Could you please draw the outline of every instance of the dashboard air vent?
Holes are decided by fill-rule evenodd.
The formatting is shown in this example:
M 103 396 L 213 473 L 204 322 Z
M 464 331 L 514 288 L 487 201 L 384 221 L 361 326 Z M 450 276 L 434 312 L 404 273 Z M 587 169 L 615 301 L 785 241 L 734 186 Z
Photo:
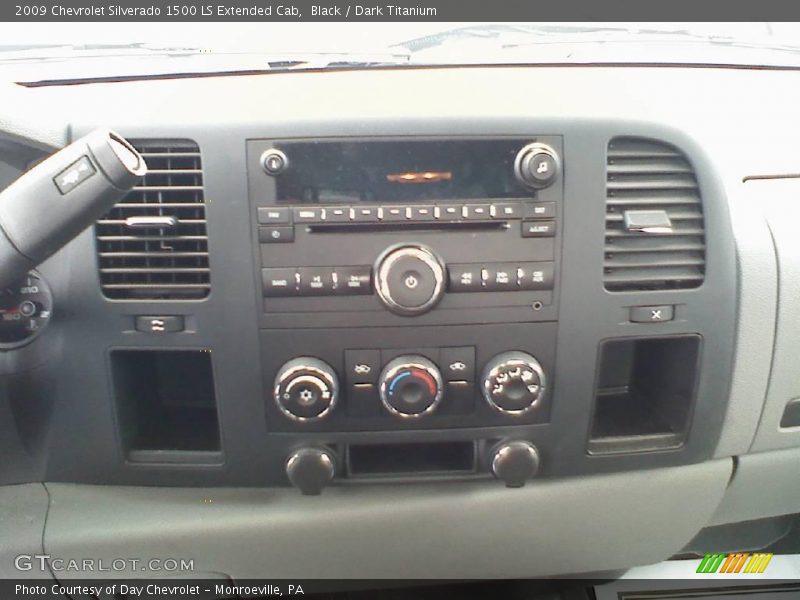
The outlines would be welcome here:
M 132 140 L 133 145 L 140 151 L 148 166 L 148 173 L 136 187 L 95 225 L 101 285 L 106 298 L 123 300 L 164 299 L 170 300 L 199 299 L 209 296 L 210 278 L 201 156 L 197 144 L 188 140 Z
M 617 137 L 609 143 L 607 157 L 606 215 L 604 274 L 605 289 L 612 291 L 688 289 L 699 287 L 704 280 L 705 264 L 705 247 L 704 224 L 700 192 L 692 166 L 684 155 L 674 147 L 665 143 L 641 138 Z

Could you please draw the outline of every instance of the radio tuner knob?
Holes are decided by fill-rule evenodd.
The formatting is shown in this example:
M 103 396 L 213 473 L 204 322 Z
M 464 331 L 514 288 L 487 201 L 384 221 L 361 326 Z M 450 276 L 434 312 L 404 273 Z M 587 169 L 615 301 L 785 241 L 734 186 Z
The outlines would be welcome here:
M 293 420 L 304 422 L 320 420 L 330 414 L 336 404 L 338 397 L 338 379 L 334 370 L 326 363 L 318 359 L 309 357 L 300 357 L 289 361 L 282 366 L 275 378 L 273 395 L 276 403 L 283 414 Z
M 482 393 L 487 403 L 495 409 L 505 414 L 516 415 L 522 415 L 533 409 L 544 395 L 546 382 L 545 373 L 539 362 L 532 355 L 522 352 L 514 351 L 500 354 L 491 359 L 484 369 L 482 379 Z
M 418 315 L 431 310 L 443 296 L 445 288 L 445 268 L 442 262 L 431 249 L 421 245 L 409 244 L 390 248 L 380 256 L 376 264 L 375 288 L 380 301 L 391 311 L 397 314 L 408 316 Z
M 533 143 L 526 146 L 519 151 L 515 160 L 515 173 L 520 182 L 527 187 L 537 189 L 546 187 L 555 182 L 560 168 L 558 156 L 554 149 L 543 143 Z
M 408 355 L 395 358 L 386 365 L 379 376 L 379 391 L 381 400 L 384 406 L 391 414 L 403 418 L 417 418 L 433 412 L 441 401 L 443 394 L 443 381 L 440 371 L 434 363 L 425 357 L 413 355 Z

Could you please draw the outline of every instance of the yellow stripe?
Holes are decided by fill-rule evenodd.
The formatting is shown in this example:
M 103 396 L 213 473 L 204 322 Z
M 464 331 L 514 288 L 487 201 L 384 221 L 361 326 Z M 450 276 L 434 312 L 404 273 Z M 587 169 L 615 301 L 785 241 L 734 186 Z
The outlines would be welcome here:
M 744 570 L 744 573 L 751 573 L 755 565 L 759 562 L 761 554 L 753 554 L 750 560 Z
M 766 554 L 759 568 L 758 573 L 763 573 L 771 560 L 771 559 L 773 555 L 773 553 Z
M 750 555 L 749 553 L 745 553 L 741 555 L 741 557 L 736 565 L 735 569 L 732 570 L 732 572 L 736 573 L 740 572 L 746 560 Z

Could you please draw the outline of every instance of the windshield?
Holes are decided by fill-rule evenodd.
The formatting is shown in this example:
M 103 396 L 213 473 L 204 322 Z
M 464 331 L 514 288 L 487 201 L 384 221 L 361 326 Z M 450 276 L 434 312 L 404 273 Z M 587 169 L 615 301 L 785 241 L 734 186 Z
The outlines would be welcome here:
M 536 64 L 692 64 L 783 67 L 800 67 L 800 23 L 755 23 L 285 23 L 185 24 L 149 23 L 136 27 L 123 23 L 29 24 L 23 27 L 4 25 L 0 39 L 0 69 L 17 81 L 211 72 L 433 65 Z

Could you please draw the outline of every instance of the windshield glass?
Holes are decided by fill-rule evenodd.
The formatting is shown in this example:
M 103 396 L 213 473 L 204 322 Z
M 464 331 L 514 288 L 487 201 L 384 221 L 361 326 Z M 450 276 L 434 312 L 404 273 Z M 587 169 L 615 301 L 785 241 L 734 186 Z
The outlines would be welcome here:
M 247 23 L 225 24 L 199 23 L 143 23 L 138 26 L 122 23 L 80 23 L 72 24 L 44 23 L 21 26 L 3 25 L 0 40 L 0 69 L 18 81 L 209 72 L 431 65 L 536 64 L 687 64 L 800 67 L 800 24 L 794 23 L 334 23 Z

